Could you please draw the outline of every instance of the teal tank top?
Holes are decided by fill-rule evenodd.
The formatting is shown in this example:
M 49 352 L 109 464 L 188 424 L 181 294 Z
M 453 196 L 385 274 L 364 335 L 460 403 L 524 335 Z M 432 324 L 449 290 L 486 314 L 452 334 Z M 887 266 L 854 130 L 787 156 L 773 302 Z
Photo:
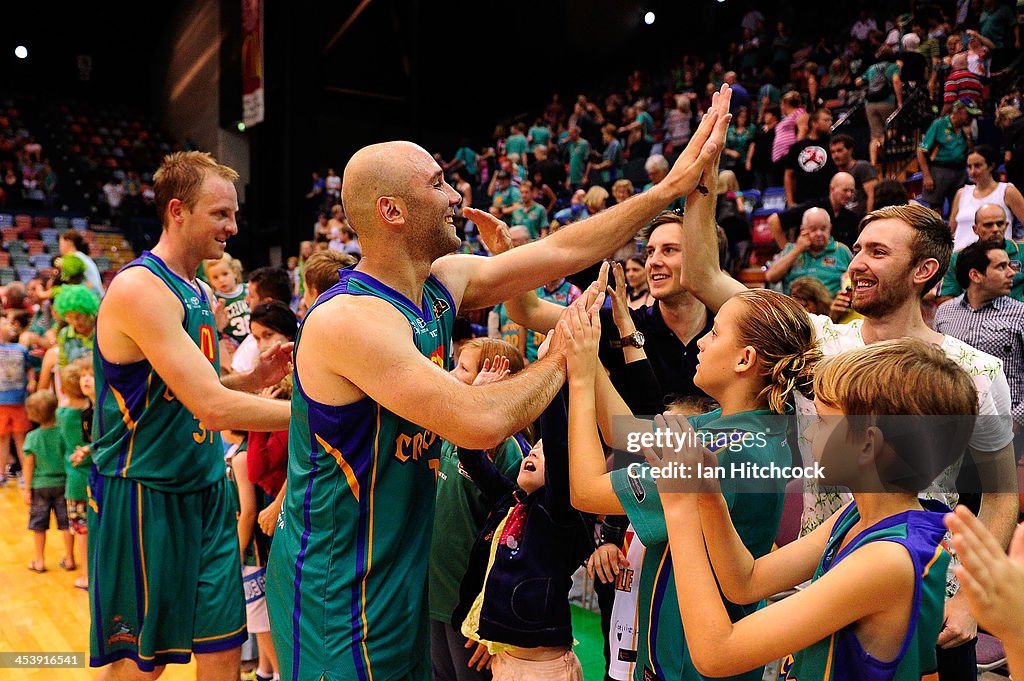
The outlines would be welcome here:
M 99 473 L 104 476 L 129 478 L 154 489 L 177 493 L 198 491 L 223 480 L 225 475 L 223 446 L 219 432 L 207 430 L 174 395 L 147 359 L 127 364 L 112 363 L 105 358 L 98 340 L 93 349 L 96 398 L 94 421 L 93 459 Z M 179 299 L 184 312 L 183 327 L 219 375 L 219 352 L 215 322 L 205 290 L 189 283 L 171 271 L 159 257 L 145 250 L 142 255 L 123 268 L 144 267 L 154 274 Z

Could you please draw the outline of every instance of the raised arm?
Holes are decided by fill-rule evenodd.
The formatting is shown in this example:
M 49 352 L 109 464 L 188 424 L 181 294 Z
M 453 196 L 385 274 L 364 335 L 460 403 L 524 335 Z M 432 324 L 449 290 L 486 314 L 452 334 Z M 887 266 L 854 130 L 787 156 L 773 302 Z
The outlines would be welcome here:
M 683 504 L 664 509 L 675 573 L 687 575 L 685 580 L 675 580 L 682 623 L 688 647 L 696 668 L 702 675 L 718 677 L 735 675 L 755 668 L 789 653 L 803 649 L 848 625 L 893 607 L 910 608 L 914 582 L 913 565 L 903 546 L 889 542 L 876 542 L 854 552 L 806 589 L 732 623 L 724 606 L 704 546 L 715 538 L 708 528 L 702 532 L 700 515 Z
M 304 390 L 314 399 L 327 404 L 350 404 L 368 396 L 386 409 L 412 421 L 461 447 L 484 450 L 495 446 L 536 419 L 564 381 L 564 345 L 557 334 L 547 356 L 516 375 L 497 383 L 481 386 L 466 386 L 418 351 L 410 341 L 409 322 L 388 303 L 377 298 L 338 296 L 325 304 L 304 320 L 303 335 L 296 357 L 297 374 Z M 453 414 L 475 414 L 473 419 L 451 418 Z
M 746 287 L 721 270 L 719 263 L 715 216 L 716 202 L 714 187 L 717 183 L 718 163 L 717 157 L 703 177 L 709 189 L 708 194 L 704 195 L 700 192 L 694 192 L 687 197 L 686 209 L 683 219 L 683 231 L 681 283 L 685 288 L 713 312 L 717 312 L 725 301 Z
M 96 335 L 98 344 L 108 361 L 124 364 L 146 359 L 169 387 L 174 396 L 209 430 L 237 430 L 270 431 L 288 429 L 291 408 L 287 402 L 263 398 L 229 389 L 223 385 L 214 367 L 182 326 L 183 314 L 182 305 L 166 286 L 144 267 L 133 267 L 121 273 L 111 284 L 99 312 Z
M 639 229 L 674 200 L 693 191 L 701 176 L 722 148 L 729 119 L 716 111 L 702 120 L 691 140 L 664 180 L 646 192 L 558 231 L 538 242 L 531 243 L 491 258 L 462 255 L 447 256 L 436 261 L 432 269 L 452 293 L 461 310 L 477 309 L 504 301 L 554 278 L 581 270 L 628 242 Z M 473 209 L 466 209 L 466 215 L 478 225 L 483 213 Z M 723 95 L 715 99 L 728 102 L 730 91 L 723 85 Z
M 600 315 L 588 315 L 578 312 L 579 306 L 569 307 L 573 331 L 568 358 L 569 370 L 569 422 L 568 429 L 570 496 L 572 506 L 588 513 L 623 514 L 624 510 L 614 491 L 605 460 L 605 452 L 597 430 L 597 410 L 595 396 L 595 376 L 603 372 L 596 354 L 600 337 Z

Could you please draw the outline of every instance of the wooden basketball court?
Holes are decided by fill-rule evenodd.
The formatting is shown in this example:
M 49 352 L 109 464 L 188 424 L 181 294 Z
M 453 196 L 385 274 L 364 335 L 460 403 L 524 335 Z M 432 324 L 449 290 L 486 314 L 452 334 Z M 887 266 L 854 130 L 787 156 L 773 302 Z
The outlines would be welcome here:
M 89 602 L 87 592 L 72 586 L 80 571 L 66 571 L 57 566 L 63 557 L 63 541 L 59 532 L 52 528 L 47 534 L 46 557 L 47 572 L 38 574 L 26 569 L 34 554 L 32 533 L 27 529 L 28 507 L 24 502 L 21 489 L 11 481 L 0 489 L 0 590 L 0 652 L 49 653 L 78 653 L 88 657 L 89 641 Z M 0 679 L 7 681 L 88 681 L 95 677 L 98 670 L 85 667 L 74 669 L 60 668 L 0 669 Z M 160 678 L 172 681 L 195 680 L 195 665 L 193 661 L 188 665 L 170 665 Z M 76 556 L 81 564 L 85 558 Z

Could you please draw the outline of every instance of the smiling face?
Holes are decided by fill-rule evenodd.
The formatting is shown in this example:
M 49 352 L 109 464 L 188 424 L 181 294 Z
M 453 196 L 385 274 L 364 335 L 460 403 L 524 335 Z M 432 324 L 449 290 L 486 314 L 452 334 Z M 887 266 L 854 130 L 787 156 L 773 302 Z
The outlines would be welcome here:
M 912 253 L 912 232 L 909 226 L 897 219 L 879 219 L 866 225 L 854 245 L 854 257 L 849 267 L 853 288 L 852 306 L 855 311 L 867 317 L 879 317 L 893 311 L 915 295 L 914 272 Z
M 685 293 L 685 289 L 679 284 L 682 265 L 681 245 L 682 241 L 682 225 L 677 222 L 667 222 L 654 229 L 645 248 L 646 260 L 646 272 L 651 294 L 658 300 L 668 300 L 677 295 Z
M 410 155 L 412 166 L 409 181 L 411 186 L 404 197 L 407 209 L 406 226 L 410 230 L 409 237 L 419 244 L 435 258 L 454 252 L 461 244 L 454 222 L 456 207 L 462 202 L 462 195 L 447 183 L 441 168 L 426 151 L 416 147 Z
M 237 194 L 233 183 L 209 171 L 205 176 L 194 207 L 190 209 L 180 202 L 175 216 L 183 226 L 183 234 L 189 245 L 189 251 L 204 259 L 218 259 L 223 256 L 228 239 L 238 233 L 236 218 L 238 207 Z
M 545 482 L 545 461 L 542 440 L 537 442 L 523 460 L 520 469 L 517 479 L 517 485 L 530 495 L 544 486 Z

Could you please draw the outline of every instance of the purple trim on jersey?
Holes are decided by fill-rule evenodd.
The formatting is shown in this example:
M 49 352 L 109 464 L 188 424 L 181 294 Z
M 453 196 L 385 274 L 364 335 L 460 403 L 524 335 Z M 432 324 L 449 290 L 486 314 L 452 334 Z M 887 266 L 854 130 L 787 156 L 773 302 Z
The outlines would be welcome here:
M 370 481 L 368 478 L 372 477 L 373 457 L 368 457 L 367 465 L 361 466 L 362 470 L 356 470 L 355 474 L 360 484 L 360 489 L 365 491 L 360 496 L 358 503 L 359 513 L 357 521 L 355 577 L 352 583 L 350 602 L 350 624 L 353 662 L 359 681 L 370 681 L 362 654 L 363 650 L 360 644 L 363 634 L 361 623 L 363 609 L 362 586 L 368 572 L 368 555 L 370 510 L 369 506 L 372 496 Z
M 889 681 L 909 650 L 918 626 L 922 595 L 924 566 L 921 561 L 921 546 L 914 543 L 910 537 L 921 538 L 921 533 L 913 531 L 917 527 L 930 527 L 938 542 L 945 534 L 943 517 L 950 509 L 939 501 L 925 499 L 920 501 L 925 511 L 907 511 L 886 518 L 858 534 L 824 569 L 823 574 L 833 567 L 855 549 L 872 542 L 883 541 L 899 544 L 906 550 L 912 562 L 914 570 L 914 593 L 910 613 L 910 617 L 900 649 L 892 660 L 880 660 L 866 651 L 860 643 L 852 626 L 845 627 L 836 632 L 836 652 L 833 659 L 838 662 L 854 662 L 834 664 L 833 681 Z M 861 538 L 866 534 L 889 528 L 899 524 L 907 525 L 907 537 L 889 536 L 879 538 L 860 544 Z M 855 505 L 851 504 L 847 510 L 851 513 Z
M 205 290 L 202 285 L 197 283 L 194 285 L 170 269 L 162 259 L 149 251 L 143 251 L 142 255 L 136 260 L 141 261 L 143 257 L 147 256 L 159 263 L 164 270 L 171 276 L 179 281 L 190 289 L 196 292 L 204 303 L 209 307 L 209 302 Z M 122 268 L 125 269 L 136 261 Z
M 528 455 L 532 448 L 526 440 L 521 433 L 517 433 L 513 435 L 513 437 L 518 445 L 524 458 Z
M 206 643 L 192 644 L 192 651 L 196 654 L 203 654 L 219 652 L 242 646 L 248 638 L 249 634 L 246 629 L 232 636 L 224 639 Z
M 152 660 L 141 660 L 135 651 L 129 650 L 123 650 L 100 658 L 90 656 L 90 666 L 97 667 L 104 666 L 123 659 L 129 659 L 135 662 L 141 672 L 153 672 L 157 666 L 165 666 L 169 664 L 188 664 L 191 659 L 191 653 L 163 653 L 155 655 Z
M 103 621 L 100 607 L 99 580 L 90 578 L 89 584 L 93 614 L 93 621 L 92 625 L 96 632 L 97 647 L 100 654 L 97 658 L 90 656 L 90 666 L 97 667 L 107 664 L 106 655 L 104 651 L 105 642 L 101 626 Z M 99 473 L 95 464 L 91 467 L 89 481 L 89 490 L 97 509 L 95 513 L 98 521 L 103 509 L 103 495 L 104 479 Z M 104 535 L 98 534 L 93 537 L 95 561 L 94 572 L 101 575 L 100 564 L 105 554 L 98 540 Z
M 106 433 L 106 425 L 102 419 L 103 407 L 111 389 L 116 389 L 121 396 L 130 417 L 137 423 L 140 417 L 139 411 L 144 410 L 149 384 L 149 377 L 152 367 L 146 359 L 126 364 L 118 364 L 110 362 L 104 357 L 97 337 L 94 341 L 94 350 L 99 355 L 103 372 L 103 386 L 96 404 L 99 408 L 94 410 L 101 415 L 98 421 L 99 433 L 93 437 L 97 439 Z M 129 438 L 121 438 L 121 449 L 115 475 L 123 475 L 126 463 Z
M 661 610 L 664 604 L 664 599 L 668 588 L 674 588 L 674 583 L 668 578 L 673 570 L 672 558 L 666 543 L 664 561 L 652 594 L 652 602 L 651 627 L 648 636 L 648 649 L 650 660 L 654 667 L 654 672 L 659 679 L 667 678 L 662 669 L 656 653 L 658 632 Z
M 299 679 L 300 645 L 301 585 L 302 570 L 306 552 L 308 548 L 308 540 L 311 533 L 311 503 L 312 489 L 319 467 L 317 463 L 317 449 L 315 443 L 311 455 L 311 468 L 303 505 L 303 517 L 304 527 L 300 542 L 300 550 L 296 560 L 294 584 L 293 633 L 293 664 L 292 679 Z M 295 374 L 297 383 L 297 371 Z

